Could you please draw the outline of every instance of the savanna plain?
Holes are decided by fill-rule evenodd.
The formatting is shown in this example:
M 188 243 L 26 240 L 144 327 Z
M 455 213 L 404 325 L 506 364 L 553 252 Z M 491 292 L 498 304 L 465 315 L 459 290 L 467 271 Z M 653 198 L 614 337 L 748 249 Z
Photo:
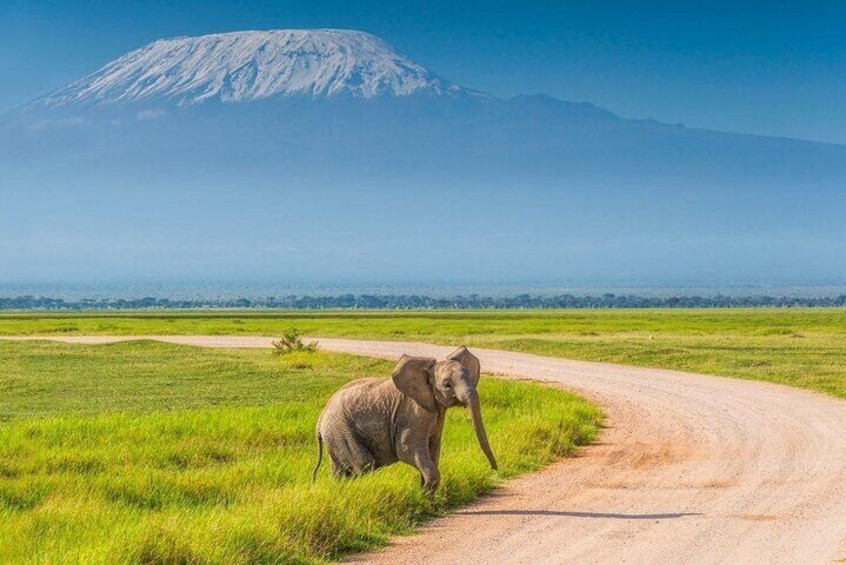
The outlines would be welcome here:
M 599 408 L 561 390 L 485 377 L 479 385 L 485 422 L 501 468 L 491 473 L 462 410 L 449 412 L 442 465 L 443 484 L 433 501 L 422 494 L 414 469 L 398 464 L 354 481 L 332 481 L 325 467 L 313 486 L 309 477 L 316 455 L 313 427 L 320 409 L 335 389 L 353 378 L 390 375 L 392 362 L 324 352 L 275 355 L 269 350 L 216 350 L 144 341 L 96 345 L 0 341 L 0 561 L 52 563 L 307 563 L 335 559 L 346 553 L 368 548 L 495 488 L 503 479 L 535 470 L 595 439 L 603 420 Z M 11 313 L 0 316 L 0 336 L 108 335 L 279 335 L 293 327 L 310 336 L 402 340 L 493 348 L 580 359 L 665 368 L 776 382 L 846 399 L 846 311 L 839 309 L 739 310 L 539 311 L 523 312 L 197 312 Z

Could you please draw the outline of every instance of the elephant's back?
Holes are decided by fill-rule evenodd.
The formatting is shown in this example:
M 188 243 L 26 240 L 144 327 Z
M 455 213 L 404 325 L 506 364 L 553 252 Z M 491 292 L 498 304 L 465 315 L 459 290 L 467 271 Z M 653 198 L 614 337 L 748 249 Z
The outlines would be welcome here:
M 343 386 L 331 396 L 326 405 L 321 416 L 321 422 L 330 416 L 334 418 L 346 415 L 345 420 L 351 417 L 356 418 L 365 414 L 369 414 L 381 407 L 390 405 L 393 401 L 390 389 L 387 385 L 389 379 L 371 378 L 353 380 Z
M 372 378 L 364 378 L 355 380 L 345 384 L 330 397 L 324 409 L 324 413 L 330 410 L 336 409 L 353 403 L 357 403 L 360 399 L 364 399 L 375 394 L 380 385 L 384 383 L 386 379 Z
M 331 432 L 329 428 L 337 426 L 341 421 L 360 413 L 371 411 L 374 399 L 384 394 L 379 391 L 380 385 L 384 384 L 386 379 L 369 378 L 351 381 L 340 388 L 331 396 L 324 407 L 317 424 L 318 432 Z
M 362 392 L 373 388 L 385 383 L 388 379 L 378 378 L 363 378 L 348 382 L 344 385 L 334 394 L 332 398 L 347 390 L 359 390 Z

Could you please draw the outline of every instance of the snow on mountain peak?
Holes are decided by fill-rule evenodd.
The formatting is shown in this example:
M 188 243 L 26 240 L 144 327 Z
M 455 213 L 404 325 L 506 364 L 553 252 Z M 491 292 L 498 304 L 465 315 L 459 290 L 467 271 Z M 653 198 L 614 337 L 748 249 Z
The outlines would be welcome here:
M 368 33 L 348 30 L 321 29 L 317 30 L 281 30 L 234 32 L 159 40 L 114 60 L 99 70 L 56 91 L 37 101 L 38 106 L 57 107 L 81 103 L 107 104 L 167 101 L 181 105 L 195 104 L 210 100 L 228 103 L 265 99 L 277 96 L 295 96 L 330 97 L 343 94 L 366 99 L 385 94 L 404 96 L 420 92 L 453 96 L 471 92 L 441 78 L 402 55 L 386 42 Z

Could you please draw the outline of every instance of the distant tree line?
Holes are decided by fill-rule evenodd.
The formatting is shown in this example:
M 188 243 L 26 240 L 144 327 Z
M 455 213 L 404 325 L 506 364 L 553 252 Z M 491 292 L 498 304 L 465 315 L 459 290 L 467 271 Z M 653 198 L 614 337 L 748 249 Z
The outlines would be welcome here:
M 66 311 L 109 310 L 196 309 L 282 309 L 305 310 L 338 309 L 468 310 L 491 309 L 542 309 L 565 308 L 588 309 L 629 308 L 718 308 L 765 307 L 846 307 L 846 295 L 823 297 L 726 296 L 718 295 L 709 297 L 693 296 L 649 297 L 606 293 L 598 296 L 589 295 L 579 296 L 568 294 L 549 296 L 523 294 L 509 297 L 481 296 L 476 294 L 462 295 L 447 298 L 416 295 L 360 295 L 346 294 L 335 296 L 301 296 L 269 297 L 261 299 L 210 299 L 206 298 L 188 299 L 155 298 L 119 299 L 114 298 L 69 300 L 46 297 L 24 296 L 9 298 L 0 297 L 0 310 L 61 310 Z

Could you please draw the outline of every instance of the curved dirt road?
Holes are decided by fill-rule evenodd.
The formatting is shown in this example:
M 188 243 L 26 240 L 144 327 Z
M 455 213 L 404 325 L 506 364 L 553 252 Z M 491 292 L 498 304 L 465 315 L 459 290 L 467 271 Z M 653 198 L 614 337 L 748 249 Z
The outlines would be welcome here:
M 824 564 L 846 559 L 846 403 L 809 392 L 771 384 L 659 370 L 582 362 L 474 348 L 485 372 L 555 384 L 576 391 L 603 406 L 609 418 L 600 443 L 584 449 L 578 458 L 563 460 L 534 475 L 510 481 L 495 494 L 423 528 L 421 534 L 397 539 L 385 550 L 353 557 L 350 562 L 381 564 L 441 563 L 716 564 Z M 441 357 L 454 348 L 412 343 L 319 339 L 323 349 L 396 359 L 402 353 Z M 153 338 L 175 343 L 217 347 L 270 347 L 269 337 L 170 336 Z M 69 342 L 100 342 L 139 338 L 57 338 Z

